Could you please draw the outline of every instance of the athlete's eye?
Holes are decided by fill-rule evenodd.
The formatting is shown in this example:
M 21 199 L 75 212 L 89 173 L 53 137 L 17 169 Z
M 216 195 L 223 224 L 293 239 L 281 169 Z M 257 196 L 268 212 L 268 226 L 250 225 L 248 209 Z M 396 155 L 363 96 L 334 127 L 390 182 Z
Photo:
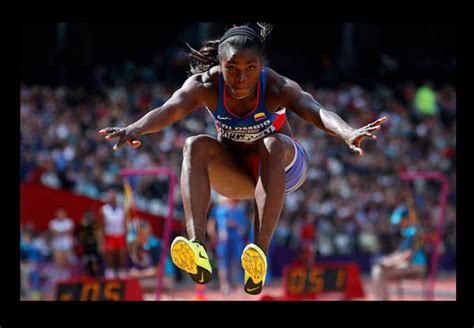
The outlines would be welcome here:
M 248 68 L 249 71 L 252 71 L 256 69 L 256 65 L 250 65 Z
M 233 66 L 226 66 L 226 70 L 230 71 L 234 71 L 237 69 Z

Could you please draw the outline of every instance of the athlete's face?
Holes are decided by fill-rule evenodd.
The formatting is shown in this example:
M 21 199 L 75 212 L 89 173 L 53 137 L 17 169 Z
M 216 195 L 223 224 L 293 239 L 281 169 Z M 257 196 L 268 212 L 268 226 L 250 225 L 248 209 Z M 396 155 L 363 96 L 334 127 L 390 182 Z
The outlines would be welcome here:
M 239 98 L 245 98 L 249 96 L 254 92 L 257 85 L 259 76 L 262 66 L 262 60 L 260 55 L 255 50 L 248 48 L 238 50 L 231 47 L 225 50 L 221 57 L 220 65 L 226 85 L 234 97 Z

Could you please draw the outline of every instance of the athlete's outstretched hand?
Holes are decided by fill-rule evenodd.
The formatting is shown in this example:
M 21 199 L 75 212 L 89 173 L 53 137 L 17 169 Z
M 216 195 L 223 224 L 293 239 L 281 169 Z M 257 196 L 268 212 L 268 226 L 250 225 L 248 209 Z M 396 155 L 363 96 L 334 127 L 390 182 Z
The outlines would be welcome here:
M 110 140 L 114 138 L 119 138 L 118 142 L 113 146 L 113 149 L 116 150 L 122 146 L 126 142 L 130 144 L 134 148 L 139 148 L 143 142 L 136 140 L 142 135 L 139 130 L 130 125 L 124 128 L 116 127 L 109 127 L 99 130 L 99 134 L 105 135 L 105 139 Z
M 389 117 L 385 116 L 380 118 L 375 121 L 360 128 L 353 130 L 350 135 L 346 140 L 346 143 L 353 152 L 357 152 L 361 156 L 365 155 L 363 151 L 360 147 L 362 140 L 366 137 L 370 138 L 374 140 L 377 138 L 373 133 L 381 128 L 381 124 Z

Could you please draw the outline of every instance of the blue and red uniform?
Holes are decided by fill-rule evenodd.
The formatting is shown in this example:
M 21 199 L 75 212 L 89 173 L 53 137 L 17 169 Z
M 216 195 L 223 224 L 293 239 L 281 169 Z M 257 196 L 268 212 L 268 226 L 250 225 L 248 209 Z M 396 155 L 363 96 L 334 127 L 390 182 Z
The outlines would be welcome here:
M 213 112 L 209 110 L 214 119 L 217 131 L 220 137 L 224 139 L 228 139 L 236 142 L 251 143 L 262 138 L 267 135 L 279 131 L 283 125 L 286 119 L 286 109 L 282 108 L 275 112 L 271 112 L 265 107 L 267 74 L 267 69 L 262 69 L 259 78 L 257 88 L 257 97 L 256 102 L 252 110 L 243 117 L 235 113 L 227 106 L 226 99 L 227 91 L 225 87 L 225 82 L 222 74 L 219 75 L 218 90 L 218 102 L 216 110 Z M 285 168 L 286 176 L 286 194 L 299 188 L 306 178 L 307 172 L 307 164 L 308 160 L 307 155 L 302 146 L 293 138 L 289 137 L 293 143 L 295 148 L 295 157 L 291 163 Z M 252 172 L 255 182 L 258 180 L 260 168 L 260 159 L 258 155 L 248 155 L 242 156 Z

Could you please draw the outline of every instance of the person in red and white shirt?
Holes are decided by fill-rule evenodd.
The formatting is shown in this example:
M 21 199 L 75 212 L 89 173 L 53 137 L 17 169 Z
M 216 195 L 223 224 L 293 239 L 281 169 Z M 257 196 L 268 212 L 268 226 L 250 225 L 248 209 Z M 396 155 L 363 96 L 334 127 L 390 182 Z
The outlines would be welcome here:
M 105 257 L 106 267 L 105 274 L 106 278 L 115 278 L 117 273 L 121 278 L 125 277 L 127 260 L 126 235 L 126 226 L 125 213 L 122 205 L 119 204 L 117 198 L 117 191 L 114 189 L 109 189 L 107 197 L 107 203 L 102 206 L 99 211 L 99 223 L 101 240 L 100 244 Z
M 61 268 L 65 268 L 69 266 L 74 256 L 73 250 L 74 244 L 74 238 L 73 234 L 74 230 L 74 221 L 67 216 L 67 211 L 63 208 L 58 208 L 53 219 L 49 222 L 48 227 L 52 237 L 51 244 L 53 251 L 53 257 L 56 265 Z

